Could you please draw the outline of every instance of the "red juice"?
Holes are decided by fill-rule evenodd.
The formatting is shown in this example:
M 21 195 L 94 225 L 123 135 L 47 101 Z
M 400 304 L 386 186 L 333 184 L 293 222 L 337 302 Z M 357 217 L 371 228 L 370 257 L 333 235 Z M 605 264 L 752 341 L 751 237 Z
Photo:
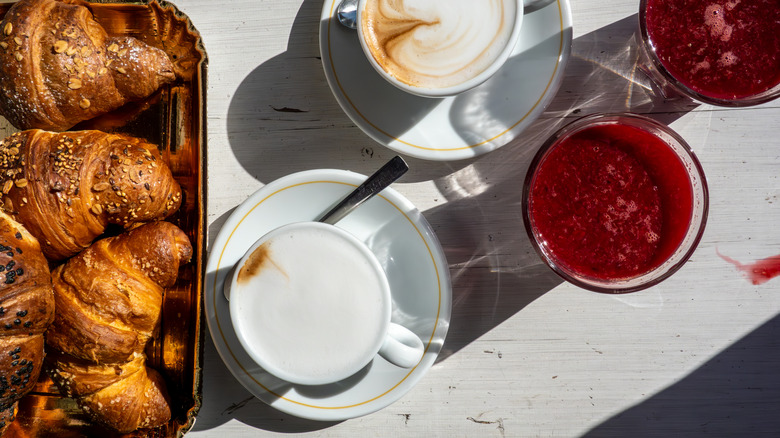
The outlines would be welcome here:
M 529 214 L 539 242 L 544 242 L 555 263 L 576 275 L 604 280 L 626 279 L 641 275 L 662 264 L 680 245 L 690 225 L 693 208 L 693 189 L 685 166 L 668 144 L 654 135 L 640 128 L 617 124 L 607 124 L 587 127 L 565 138 L 552 148 L 540 164 L 529 191 Z
M 661 63 L 679 82 L 702 95 L 718 99 L 741 99 L 767 91 L 780 84 L 780 0 L 646 0 L 645 23 L 648 36 Z
M 780 255 L 770 257 L 748 264 L 743 264 L 736 260 L 722 254 L 718 251 L 717 253 L 722 259 L 734 265 L 737 269 L 745 274 L 751 281 L 755 285 L 760 285 L 776 277 L 780 276 Z

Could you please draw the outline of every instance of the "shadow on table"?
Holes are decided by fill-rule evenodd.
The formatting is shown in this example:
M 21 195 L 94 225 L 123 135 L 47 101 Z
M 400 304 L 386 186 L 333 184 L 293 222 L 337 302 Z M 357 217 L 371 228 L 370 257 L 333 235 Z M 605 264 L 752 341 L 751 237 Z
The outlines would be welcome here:
M 684 436 L 688 438 L 720 436 L 725 437 L 776 437 L 780 428 L 780 385 L 777 366 L 780 361 L 780 316 L 775 316 L 679 381 L 644 401 L 608 419 L 583 436 L 590 438 L 630 436 L 636 438 L 667 436 Z
M 639 112 L 669 124 L 698 106 L 688 101 L 664 101 L 655 96 L 648 80 L 638 71 L 634 37 L 636 15 L 576 38 L 560 90 L 541 116 L 513 142 L 493 152 L 474 159 L 455 162 L 430 162 L 408 158 L 412 170 L 400 182 L 433 181 L 441 194 L 440 205 L 424 211 L 446 253 L 453 282 L 452 320 L 439 363 L 496 327 L 562 282 L 536 255 L 525 233 L 520 209 L 524 174 L 535 152 L 552 133 L 573 119 L 596 112 Z M 287 51 L 259 66 L 240 84 L 231 102 L 227 120 L 230 145 L 247 172 L 266 182 L 298 170 L 329 167 L 346 168 L 368 175 L 396 153 L 371 142 L 343 113 L 331 94 L 323 73 L 317 45 L 321 1 L 305 0 L 294 21 Z M 291 433 L 324 429 L 336 424 L 297 419 L 282 413 L 257 400 L 234 379 L 220 360 L 209 338 L 205 357 L 212 359 L 204 370 L 204 385 L 207 395 L 194 430 L 207 430 L 234 419 L 260 429 Z M 215 221 L 208 233 L 214 237 L 226 216 Z M 217 406 L 216 400 L 242 400 L 232 406 Z M 306 151 L 324 147 L 328 153 L 317 152 L 317 162 Z M 363 161 L 354 160 L 354 147 L 360 148 Z M 322 119 L 330 120 L 334 124 L 323 126 Z M 300 102 L 294 108 L 288 102 Z
M 536 121 L 513 142 L 476 160 L 467 167 L 436 180 L 437 187 L 447 201 L 441 206 L 427 210 L 425 214 L 440 239 L 450 265 L 453 282 L 453 313 L 449 332 L 439 361 L 460 350 L 562 282 L 560 278 L 544 265 L 534 251 L 526 234 L 522 216 L 522 190 L 526 171 L 534 155 L 544 141 L 558 129 L 575 119 L 588 114 L 603 112 L 640 112 L 668 125 L 699 105 L 688 100 L 663 100 L 654 93 L 650 82 L 637 67 L 638 53 L 634 40 L 637 19 L 634 15 L 575 39 L 562 84 L 557 94 L 540 118 Z
M 264 184 L 294 172 L 312 169 L 329 168 L 346 169 L 367 175 L 372 173 L 397 153 L 377 143 L 356 127 L 338 104 L 329 87 L 324 72 L 318 42 L 322 0 L 304 0 L 294 20 L 289 36 L 287 50 L 260 64 L 244 78 L 231 97 L 227 115 L 227 131 L 231 149 L 243 169 Z M 407 158 L 411 170 L 403 177 L 402 182 L 427 181 L 450 173 L 467 165 L 468 161 L 453 163 L 434 162 Z M 370 67 L 365 59 L 357 59 L 359 63 Z M 337 28 L 337 32 L 355 32 Z
M 207 336 L 204 348 L 204 357 L 213 358 L 204 366 L 203 378 L 207 396 L 204 400 L 195 424 L 192 428 L 192 432 L 208 430 L 219 426 L 231 420 L 235 420 L 258 429 L 287 433 L 298 433 L 321 430 L 339 423 L 308 420 L 292 416 L 282 412 L 270 406 L 256 398 L 235 379 L 232 374 L 221 360 L 211 337 Z M 221 405 L 217 402 L 221 400 L 234 400 L 231 405 Z

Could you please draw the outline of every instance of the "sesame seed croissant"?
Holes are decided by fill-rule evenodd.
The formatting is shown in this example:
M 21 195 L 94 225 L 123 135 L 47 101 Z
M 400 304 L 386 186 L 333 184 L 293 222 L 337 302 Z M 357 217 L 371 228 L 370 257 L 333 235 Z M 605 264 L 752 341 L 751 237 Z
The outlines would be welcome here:
M 43 363 L 44 351 L 44 333 L 54 317 L 54 299 L 48 263 L 41 252 L 38 242 L 22 226 L 7 215 L 0 211 L 0 436 L 14 418 L 17 402 L 32 389 L 37 380 Z
M 104 233 L 109 224 L 117 224 L 127 228 L 136 223 L 166 218 L 178 209 L 182 200 L 181 188 L 162 159 L 157 147 L 140 139 L 120 134 L 111 134 L 93 130 L 58 133 L 39 130 L 30 130 L 16 133 L 0 141 L 0 188 L 2 192 L 1 207 L 29 230 L 39 241 L 46 257 L 51 261 L 62 260 L 77 253 L 91 244 L 93 240 Z
M 54 131 L 64 131 L 83 121 L 114 110 L 127 103 L 147 98 L 162 85 L 175 80 L 174 67 L 166 53 L 139 40 L 128 36 L 109 36 L 101 25 L 94 19 L 85 2 L 78 0 L 21 0 L 9 9 L 0 25 L 0 113 L 19 129 L 39 128 Z
M 167 422 L 171 415 L 169 398 L 162 376 L 146 365 L 145 347 L 160 323 L 164 289 L 175 284 L 180 266 L 189 261 L 192 255 L 192 247 L 186 234 L 172 223 L 160 221 L 143 225 L 119 235 L 98 240 L 88 248 L 53 270 L 52 277 L 57 313 L 46 335 L 46 370 L 64 394 L 74 398 L 81 408 L 96 422 L 122 432 L 159 426 Z

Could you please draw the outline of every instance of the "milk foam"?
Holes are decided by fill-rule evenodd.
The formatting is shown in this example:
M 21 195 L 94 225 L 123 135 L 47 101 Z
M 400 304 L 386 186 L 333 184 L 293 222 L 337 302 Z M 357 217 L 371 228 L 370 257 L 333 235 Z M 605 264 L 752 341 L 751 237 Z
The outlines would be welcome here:
M 338 374 L 364 365 L 366 349 L 371 349 L 384 338 L 382 320 L 387 318 L 381 280 L 363 254 L 349 241 L 338 235 L 318 229 L 305 228 L 278 235 L 255 251 L 260 259 L 254 266 L 253 272 L 239 272 L 237 291 L 231 291 L 231 304 L 237 305 L 239 310 L 238 330 L 242 332 L 256 355 L 292 375 L 318 377 Z
M 517 11 L 516 0 L 389 0 L 371 0 L 366 3 L 361 25 L 363 33 L 374 58 L 386 71 L 404 83 L 425 88 L 444 88 L 462 83 L 480 74 L 498 58 L 510 38 Z

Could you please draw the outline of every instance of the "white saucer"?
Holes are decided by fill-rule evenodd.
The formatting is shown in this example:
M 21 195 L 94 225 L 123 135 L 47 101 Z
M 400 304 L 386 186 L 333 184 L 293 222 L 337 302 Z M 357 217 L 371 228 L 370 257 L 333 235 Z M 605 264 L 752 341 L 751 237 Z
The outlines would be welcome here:
M 228 303 L 222 292 L 224 281 L 231 268 L 261 235 L 279 226 L 296 221 L 314 220 L 367 178 L 363 175 L 341 170 L 312 170 L 286 176 L 263 187 L 235 209 L 221 229 L 210 252 L 206 268 L 204 307 L 209 328 L 217 350 L 230 371 L 255 396 L 281 411 L 300 417 L 317 420 L 338 421 L 368 414 L 387 406 L 400 398 L 422 378 L 433 364 L 441 349 L 449 326 L 452 296 L 448 265 L 438 240 L 425 218 L 408 200 L 392 189 L 387 189 L 358 208 L 337 224 L 365 242 L 377 256 L 387 273 L 393 296 L 393 320 L 413 330 L 426 343 L 426 352 L 418 365 L 411 370 L 397 368 L 378 356 L 358 374 L 338 383 L 320 386 L 293 385 L 270 375 L 255 364 L 242 349 L 230 322 Z
M 521 38 L 512 56 L 497 74 L 481 85 L 459 96 L 440 99 L 423 98 L 404 93 L 386 81 L 371 67 L 361 49 L 356 32 L 342 27 L 335 17 L 335 8 L 340 0 L 325 0 L 320 21 L 320 50 L 326 78 L 339 104 L 352 121 L 374 140 L 400 153 L 427 160 L 456 160 L 474 157 L 496 149 L 512 141 L 540 115 L 555 95 L 562 81 L 564 69 L 570 54 L 572 39 L 572 21 L 569 0 L 540 0 L 535 3 L 544 6 L 529 8 L 523 22 Z

